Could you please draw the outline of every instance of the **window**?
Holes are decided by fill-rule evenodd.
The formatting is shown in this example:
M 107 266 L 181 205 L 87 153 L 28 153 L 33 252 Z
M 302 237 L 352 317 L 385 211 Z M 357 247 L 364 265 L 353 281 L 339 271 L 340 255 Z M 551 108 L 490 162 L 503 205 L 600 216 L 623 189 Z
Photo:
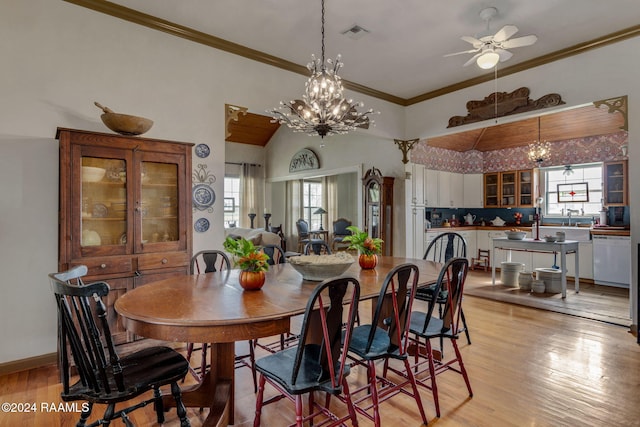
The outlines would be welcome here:
M 304 180 L 303 198 L 304 218 L 307 222 L 309 224 L 310 230 L 318 230 L 320 226 L 320 215 L 316 214 L 314 215 L 315 210 L 322 206 L 323 187 L 321 181 L 312 181 Z
M 224 208 L 224 227 L 227 228 L 231 226 L 239 226 L 240 198 L 240 179 L 237 177 L 225 177 L 224 182 L 224 197 L 225 201 Z M 228 199 L 233 199 L 233 203 L 227 203 Z M 230 209 L 231 205 L 233 205 L 233 209 Z
M 568 216 L 568 210 L 571 209 L 572 216 L 588 216 L 599 215 L 602 205 L 603 192 L 602 189 L 602 163 L 570 166 L 574 173 L 569 175 L 564 175 L 565 167 L 555 167 L 542 170 L 544 178 L 546 191 L 544 203 L 546 215 L 554 216 Z M 582 184 L 585 183 L 588 185 L 588 202 L 558 202 L 558 185 Z M 577 185 L 573 188 L 584 188 Z

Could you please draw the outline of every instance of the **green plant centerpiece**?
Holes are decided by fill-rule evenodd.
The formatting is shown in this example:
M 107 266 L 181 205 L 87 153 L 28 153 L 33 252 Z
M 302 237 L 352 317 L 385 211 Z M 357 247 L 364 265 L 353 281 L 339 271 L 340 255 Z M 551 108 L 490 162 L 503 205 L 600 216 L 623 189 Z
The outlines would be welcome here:
M 268 255 L 263 252 L 250 241 L 243 238 L 235 239 L 231 237 L 227 237 L 223 244 L 224 249 L 232 255 L 234 262 L 234 266 L 238 267 L 241 271 L 239 277 L 239 284 L 246 290 L 256 290 L 261 289 L 265 281 L 265 273 L 268 269 Z
M 346 229 L 352 233 L 350 236 L 346 236 L 342 241 L 350 243 L 349 249 L 355 249 L 360 253 L 358 260 L 362 269 L 374 269 L 378 261 L 377 255 L 381 252 L 382 248 L 383 240 L 379 238 L 371 238 L 366 231 L 361 230 L 355 226 L 350 226 Z

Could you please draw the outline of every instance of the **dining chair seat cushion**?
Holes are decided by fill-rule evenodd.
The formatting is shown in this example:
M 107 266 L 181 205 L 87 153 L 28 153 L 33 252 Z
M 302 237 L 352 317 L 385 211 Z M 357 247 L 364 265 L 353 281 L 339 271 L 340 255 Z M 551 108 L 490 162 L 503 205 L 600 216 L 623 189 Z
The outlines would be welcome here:
M 119 392 L 113 375 L 108 375 L 110 392 L 106 392 L 106 387 L 101 387 L 99 391 L 79 381 L 70 387 L 68 392 L 61 395 L 63 400 L 75 400 L 82 399 L 98 403 L 107 403 L 125 401 L 154 387 L 163 385 L 170 381 L 177 381 L 187 374 L 189 367 L 188 363 L 183 356 L 171 348 L 160 346 L 143 349 L 119 359 L 122 367 L 122 375 L 124 379 L 124 390 Z M 106 370 L 111 371 L 111 366 Z
M 424 338 L 433 338 L 442 336 L 446 338 L 458 338 L 453 333 L 451 328 L 445 329 L 443 319 L 438 317 L 432 316 L 425 331 L 423 332 L 426 317 L 426 313 L 417 311 L 411 313 L 411 317 L 410 332 Z
M 331 384 L 330 372 L 323 372 L 319 360 L 319 354 L 321 349 L 318 345 L 312 344 L 307 344 L 300 365 L 300 371 L 296 383 L 292 385 L 293 370 L 297 351 L 297 347 L 291 347 L 274 354 L 266 356 L 256 361 L 256 368 L 259 372 L 268 373 L 270 378 L 275 381 L 289 393 L 293 395 L 306 393 L 310 391 L 319 389 L 328 393 L 335 394 L 339 394 L 342 390 L 342 380 L 335 381 L 337 385 L 334 389 Z M 343 374 L 344 377 L 348 376 L 350 372 L 349 366 L 346 364 Z M 318 388 L 319 381 L 322 383 Z
M 355 353 L 360 357 L 367 360 L 374 360 L 387 357 L 392 357 L 400 359 L 397 346 L 391 343 L 388 332 L 380 327 L 376 327 L 373 339 L 368 352 L 367 345 L 372 325 L 368 324 L 354 328 L 349 349 L 349 351 Z
M 436 284 L 432 284 L 427 286 L 416 289 L 416 299 L 424 301 L 430 301 L 433 295 L 433 293 L 436 287 Z M 448 296 L 448 291 L 444 289 L 441 289 L 438 296 L 438 302 L 442 301 L 446 301 Z

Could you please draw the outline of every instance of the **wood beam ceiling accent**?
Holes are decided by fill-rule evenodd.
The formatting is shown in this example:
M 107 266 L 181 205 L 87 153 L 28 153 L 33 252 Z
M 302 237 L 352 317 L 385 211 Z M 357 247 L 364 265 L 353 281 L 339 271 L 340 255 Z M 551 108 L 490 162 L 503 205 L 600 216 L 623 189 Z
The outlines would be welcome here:
M 462 152 L 474 149 L 482 152 L 524 146 L 538 139 L 538 118 L 534 117 L 524 120 L 432 138 L 428 138 L 426 145 Z M 552 142 L 593 136 L 604 135 L 620 132 L 621 127 L 624 123 L 625 118 L 623 114 L 612 114 L 604 108 L 597 108 L 592 105 L 540 116 L 540 139 Z
M 272 119 L 271 117 L 246 112 L 245 114 L 239 114 L 237 120 L 230 120 L 227 125 L 227 136 L 224 141 L 231 142 L 241 143 L 259 146 L 265 146 L 280 126 L 280 123 L 271 123 Z
M 306 66 L 296 64 L 285 60 L 175 23 L 103 0 L 63 0 L 71 3 L 150 28 L 234 54 L 264 63 L 296 73 L 308 76 L 309 72 Z M 616 32 L 511 66 L 496 70 L 499 78 L 562 59 L 640 35 L 640 24 Z M 428 100 L 469 87 L 493 80 L 495 76 L 493 72 L 406 99 L 355 83 L 346 80 L 342 80 L 344 87 L 357 92 L 403 106 L 408 106 Z

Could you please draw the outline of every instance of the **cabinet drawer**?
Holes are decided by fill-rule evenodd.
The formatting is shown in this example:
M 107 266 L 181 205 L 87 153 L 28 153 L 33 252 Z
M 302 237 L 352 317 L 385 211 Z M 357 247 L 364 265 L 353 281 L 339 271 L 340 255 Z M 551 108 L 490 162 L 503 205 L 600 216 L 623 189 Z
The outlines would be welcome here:
M 166 252 L 164 253 L 146 254 L 138 256 L 138 270 L 144 270 L 174 267 L 181 266 L 185 266 L 189 264 L 189 258 L 186 252 Z
M 121 257 L 113 257 L 91 258 L 85 258 L 79 261 L 69 263 L 70 268 L 79 265 L 86 265 L 88 269 L 88 276 L 97 276 L 109 274 L 133 272 L 133 264 L 130 256 L 125 256 Z

